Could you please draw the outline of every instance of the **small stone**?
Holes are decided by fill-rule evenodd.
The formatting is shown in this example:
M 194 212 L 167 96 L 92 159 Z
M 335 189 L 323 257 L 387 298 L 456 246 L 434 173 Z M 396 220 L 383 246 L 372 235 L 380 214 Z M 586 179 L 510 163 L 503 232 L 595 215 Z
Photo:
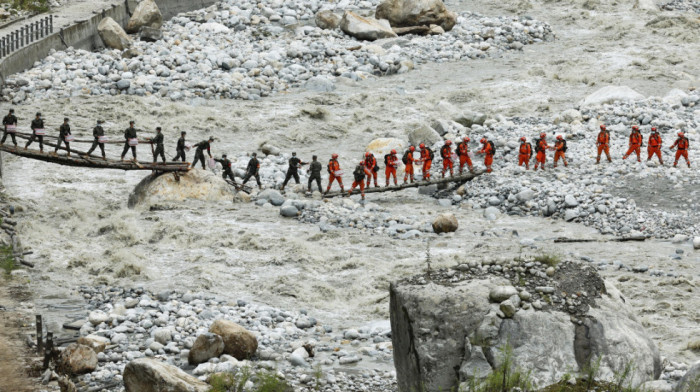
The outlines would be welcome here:
M 518 296 L 518 292 L 516 288 L 512 286 L 496 286 L 491 289 L 489 293 L 489 299 L 493 302 L 500 303 L 514 296 Z

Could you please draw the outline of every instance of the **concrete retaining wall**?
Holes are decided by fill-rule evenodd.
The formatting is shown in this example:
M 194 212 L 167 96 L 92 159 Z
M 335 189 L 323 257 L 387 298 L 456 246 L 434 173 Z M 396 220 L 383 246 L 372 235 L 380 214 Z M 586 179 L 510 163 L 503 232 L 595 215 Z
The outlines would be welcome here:
M 104 17 L 110 17 L 125 27 L 130 16 L 139 1 L 133 0 L 127 0 L 110 8 L 106 8 L 100 11 L 88 20 L 81 21 L 61 30 L 57 31 L 41 40 L 28 45 L 12 53 L 0 61 L 0 86 L 4 84 L 7 77 L 13 74 L 18 73 L 33 67 L 35 62 L 39 61 L 48 55 L 51 49 L 62 50 L 68 47 L 93 51 L 105 48 L 97 31 L 97 26 Z M 180 13 L 208 7 L 215 4 L 217 0 L 156 0 L 165 21 Z

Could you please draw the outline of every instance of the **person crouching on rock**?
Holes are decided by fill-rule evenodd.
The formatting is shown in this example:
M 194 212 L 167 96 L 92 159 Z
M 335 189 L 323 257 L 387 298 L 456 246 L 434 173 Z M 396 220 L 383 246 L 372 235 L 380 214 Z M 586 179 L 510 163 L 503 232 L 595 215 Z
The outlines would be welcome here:
M 258 187 L 262 190 L 262 185 L 260 179 L 259 173 L 260 165 L 259 161 L 257 159 L 257 154 L 253 153 L 251 158 L 248 163 L 246 173 L 242 183 L 244 186 L 251 177 L 255 177 Z
M 348 195 L 352 195 L 354 189 L 359 186 L 362 200 L 366 199 L 365 198 L 364 188 L 365 188 L 364 184 L 365 176 L 365 161 L 360 161 L 353 171 L 354 181 Z
M 192 168 L 195 168 L 197 163 L 201 161 L 202 169 L 206 169 L 205 159 L 204 155 L 204 151 L 206 148 L 209 158 L 212 158 L 211 151 L 211 143 L 215 140 L 212 136 L 209 139 L 195 144 L 196 149 L 195 154 L 194 160 L 192 164 Z

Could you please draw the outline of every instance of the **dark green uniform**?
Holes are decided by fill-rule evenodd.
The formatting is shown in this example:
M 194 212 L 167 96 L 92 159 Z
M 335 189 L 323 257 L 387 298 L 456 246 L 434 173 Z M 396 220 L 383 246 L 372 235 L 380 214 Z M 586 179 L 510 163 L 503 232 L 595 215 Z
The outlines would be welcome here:
M 3 119 L 4 132 L 1 142 L 0 140 L 0 144 L 4 144 L 8 134 L 7 129 L 7 125 L 17 125 L 17 117 L 13 114 L 7 114 Z M 9 133 L 15 146 L 17 146 L 16 138 L 15 136 L 15 132 L 11 132 Z
M 259 169 L 260 165 L 259 162 L 254 155 L 250 160 L 247 167 L 246 174 L 243 180 L 244 185 L 251 177 L 255 177 L 258 186 L 260 187 L 262 186 L 259 175 Z
M 206 169 L 205 159 L 204 154 L 204 149 L 206 149 L 209 156 L 211 157 L 210 143 L 208 140 L 200 142 L 195 145 L 196 148 L 194 160 L 192 166 L 193 169 L 196 166 L 197 162 L 201 161 L 202 169 Z
M 321 172 L 323 168 L 322 164 L 317 161 L 312 161 L 309 169 L 310 175 L 308 181 L 308 191 L 311 192 L 312 182 L 315 180 L 317 183 L 319 191 L 322 192 L 323 190 L 321 184 Z
M 292 177 L 295 179 L 296 184 L 300 184 L 300 177 L 299 179 L 298 169 L 302 161 L 296 156 L 292 156 L 289 160 L 289 165 L 284 182 L 283 183 L 282 188 L 284 188 Z
M 106 159 L 105 148 L 104 143 L 99 143 L 99 137 L 103 136 L 105 135 L 103 127 L 101 125 L 97 125 L 93 130 L 93 134 L 94 140 L 92 145 L 88 152 L 88 156 L 89 155 L 99 146 L 100 149 L 102 153 L 102 157 Z
M 121 155 L 121 159 L 123 160 L 125 155 L 129 150 L 131 148 L 132 153 L 134 160 L 137 158 L 136 146 L 129 146 L 129 139 L 137 139 L 137 131 L 134 127 L 130 127 L 125 130 L 124 136 L 125 138 L 125 143 L 123 151 Z
M 174 159 L 174 161 L 176 161 L 181 158 L 182 162 L 186 162 L 186 141 L 184 136 L 181 136 L 178 140 L 176 147 L 176 153 L 177 153 Z
M 164 137 L 161 131 L 152 139 L 152 143 L 156 145 L 154 152 L 153 159 L 153 163 L 157 162 L 157 159 L 159 155 L 161 156 L 163 164 L 166 161 L 164 153 Z
M 37 135 L 36 133 L 36 129 L 44 129 L 44 123 L 43 119 L 39 118 L 40 119 L 34 119 L 31 124 L 31 128 L 33 131 L 33 133 L 31 137 L 26 144 L 25 147 L 26 148 L 30 145 L 38 138 L 40 149 L 43 153 L 43 135 Z
M 214 160 L 222 165 L 223 172 L 222 176 L 225 181 L 228 176 L 231 180 L 231 181 L 235 183 L 236 181 L 233 174 L 231 167 L 231 162 L 230 160 L 226 158 L 221 158 L 223 159 L 216 159 Z
M 68 151 L 68 155 L 70 155 L 70 144 L 65 139 L 67 135 L 71 135 L 71 132 L 70 127 L 68 124 L 64 123 L 59 128 L 59 135 L 56 147 L 54 152 L 58 151 L 62 143 L 65 143 L 66 149 Z

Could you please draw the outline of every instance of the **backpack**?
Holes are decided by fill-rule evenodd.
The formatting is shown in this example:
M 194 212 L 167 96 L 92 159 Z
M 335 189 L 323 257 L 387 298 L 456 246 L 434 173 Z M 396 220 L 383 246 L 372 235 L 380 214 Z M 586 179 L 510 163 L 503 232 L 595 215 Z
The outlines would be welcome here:
M 428 148 L 427 150 L 429 154 L 429 159 L 432 161 L 434 158 L 434 154 L 432 150 Z
M 562 140 L 563 144 L 563 146 L 561 150 L 562 152 L 566 152 L 567 150 L 567 144 L 566 140 Z
M 387 154 L 384 156 L 384 160 L 385 166 L 388 166 L 388 158 L 390 155 L 391 154 Z
M 407 164 L 408 162 L 408 155 L 409 151 L 407 150 L 402 157 L 402 160 L 403 164 Z
M 495 156 L 496 150 L 494 143 L 492 141 L 488 141 L 489 144 L 491 148 L 491 154 Z
M 535 152 L 540 153 L 538 152 L 542 151 L 540 144 L 540 142 L 538 142 L 542 139 L 538 139 L 535 145 Z

